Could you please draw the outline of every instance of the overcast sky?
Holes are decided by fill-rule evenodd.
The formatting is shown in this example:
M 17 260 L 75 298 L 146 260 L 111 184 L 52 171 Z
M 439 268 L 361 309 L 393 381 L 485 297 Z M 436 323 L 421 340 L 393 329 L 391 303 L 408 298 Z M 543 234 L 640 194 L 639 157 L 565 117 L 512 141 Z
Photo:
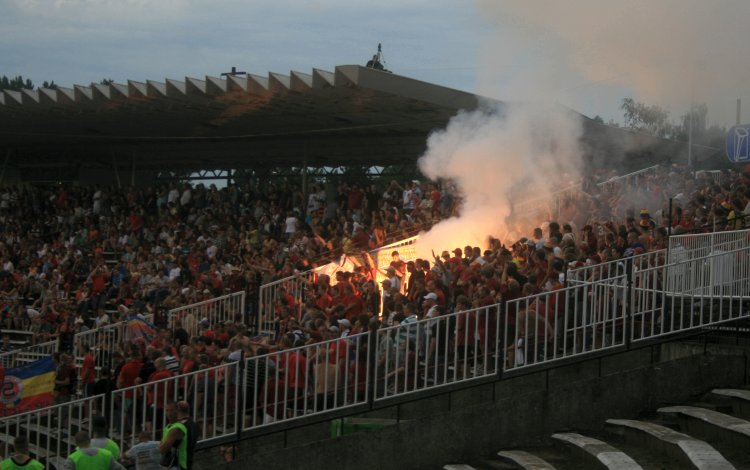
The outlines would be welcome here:
M 572 0 L 568 1 L 522 0 L 311 0 L 0 0 L 0 75 L 22 75 L 39 85 L 47 79 L 65 87 L 110 78 L 120 83 L 132 80 L 217 76 L 234 66 L 257 75 L 294 70 L 309 73 L 314 68 L 332 70 L 337 65 L 364 64 L 382 42 L 387 67 L 397 74 L 504 100 L 544 98 L 561 103 L 588 115 L 621 121 L 620 101 L 626 96 L 667 107 L 675 121 L 692 100 L 708 102 L 712 122 L 733 125 L 735 100 L 742 97 L 745 109 L 750 109 L 750 66 L 744 49 L 750 42 L 750 0 L 629 0 Z M 694 73 L 698 69 L 722 70 L 731 77 Z

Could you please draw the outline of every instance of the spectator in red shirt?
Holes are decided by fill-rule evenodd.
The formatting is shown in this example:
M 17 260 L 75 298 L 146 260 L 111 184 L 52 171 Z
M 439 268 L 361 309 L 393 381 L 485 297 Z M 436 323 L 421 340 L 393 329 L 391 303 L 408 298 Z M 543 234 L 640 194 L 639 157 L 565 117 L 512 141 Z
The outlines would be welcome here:
M 140 376 L 143 363 L 138 352 L 135 349 L 131 351 L 130 359 L 123 365 L 117 378 L 116 385 L 118 389 L 127 388 L 136 385 L 136 381 Z M 124 408 L 128 416 L 130 416 L 135 396 L 134 390 L 128 390 L 124 392 Z
M 80 373 L 81 384 L 83 385 L 84 393 L 84 397 L 88 397 L 94 395 L 94 387 L 96 379 L 95 358 L 92 349 L 89 345 L 83 345 L 84 353 L 84 358 Z
M 150 431 L 154 425 L 157 429 L 161 429 L 164 423 L 164 409 L 168 400 L 174 396 L 174 381 L 161 381 L 167 379 L 174 375 L 166 367 L 166 362 L 164 357 L 160 357 L 154 360 L 155 371 L 148 378 L 148 383 L 156 383 L 147 387 L 148 397 L 147 402 L 151 409 L 151 413 L 143 428 Z

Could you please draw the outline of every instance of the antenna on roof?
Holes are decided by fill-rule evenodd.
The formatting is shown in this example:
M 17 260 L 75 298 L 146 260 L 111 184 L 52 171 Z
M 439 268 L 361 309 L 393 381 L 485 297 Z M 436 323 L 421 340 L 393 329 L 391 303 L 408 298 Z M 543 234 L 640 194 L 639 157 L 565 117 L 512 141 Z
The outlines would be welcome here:
M 227 72 L 221 73 L 221 76 L 230 76 L 245 75 L 248 73 L 244 71 L 237 71 L 236 67 L 232 66 L 230 72 Z
M 381 43 L 378 43 L 377 53 L 366 63 L 366 67 L 375 69 L 390 73 L 392 72 L 385 68 L 386 66 L 384 56 L 382 53 L 382 47 Z

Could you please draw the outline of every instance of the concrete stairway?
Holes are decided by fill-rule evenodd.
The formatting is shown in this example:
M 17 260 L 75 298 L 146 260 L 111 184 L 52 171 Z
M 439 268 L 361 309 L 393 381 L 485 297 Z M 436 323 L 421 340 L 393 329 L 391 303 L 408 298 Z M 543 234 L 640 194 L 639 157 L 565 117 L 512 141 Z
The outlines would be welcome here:
M 467 470 L 512 469 L 548 470 L 552 469 L 675 470 L 689 469 L 712 470 L 750 469 L 750 415 L 750 389 L 716 389 L 705 396 L 701 402 L 688 405 L 663 407 L 638 419 L 608 419 L 602 431 L 579 433 L 569 432 L 557 433 L 551 436 L 553 444 L 543 447 L 503 450 L 492 456 L 460 464 L 445 465 L 445 469 Z

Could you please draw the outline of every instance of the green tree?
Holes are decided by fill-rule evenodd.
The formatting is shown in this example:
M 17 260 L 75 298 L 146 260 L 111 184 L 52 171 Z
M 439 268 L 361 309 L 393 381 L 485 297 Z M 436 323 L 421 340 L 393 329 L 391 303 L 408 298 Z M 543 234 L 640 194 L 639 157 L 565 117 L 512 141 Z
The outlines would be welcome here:
M 57 89 L 58 87 L 58 85 L 53 81 L 48 82 L 46 81 L 43 82 L 42 87 L 43 88 L 53 89 Z
M 640 102 L 637 102 L 631 98 L 626 98 L 622 100 L 621 108 L 624 112 L 625 127 L 662 137 L 671 137 L 674 131 L 673 126 L 669 120 L 669 112 L 657 105 L 650 106 Z
M 20 75 L 13 78 L 10 78 L 4 75 L 0 80 L 0 90 L 10 90 L 19 91 L 23 89 L 34 89 L 34 86 L 30 79 L 25 79 Z

